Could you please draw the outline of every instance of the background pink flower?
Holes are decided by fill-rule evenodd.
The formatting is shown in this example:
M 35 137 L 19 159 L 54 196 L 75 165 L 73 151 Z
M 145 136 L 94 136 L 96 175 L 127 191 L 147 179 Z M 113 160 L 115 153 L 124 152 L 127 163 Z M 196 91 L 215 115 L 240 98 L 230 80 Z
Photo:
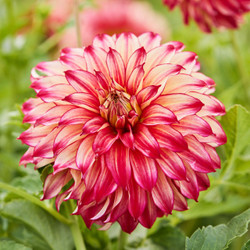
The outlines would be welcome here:
M 52 163 L 54 172 L 48 175 L 44 184 L 44 199 L 56 198 L 56 205 L 58 209 L 64 200 L 73 199 L 77 201 L 77 208 L 73 214 L 80 214 L 88 227 L 95 223 L 102 225 L 102 229 L 106 229 L 117 220 L 125 232 L 132 232 L 139 223 L 148 228 L 152 226 L 157 217 L 170 214 L 175 210 L 181 211 L 187 209 L 186 197 L 198 201 L 199 192 L 210 187 L 207 173 L 213 172 L 220 167 L 220 160 L 214 148 L 226 142 L 226 137 L 215 116 L 225 114 L 224 105 L 210 94 L 214 89 L 214 81 L 199 72 L 199 64 L 195 53 L 181 50 L 185 47 L 179 42 L 171 42 L 160 45 L 161 37 L 153 33 L 145 33 L 137 37 L 131 33 L 123 33 L 119 35 L 100 35 L 95 37 L 92 45 L 85 48 L 74 49 L 68 48 L 64 49 L 59 60 L 39 63 L 33 70 L 31 75 L 32 85 L 37 94 L 37 98 L 32 98 L 23 104 L 24 122 L 31 124 L 30 128 L 21 134 L 19 139 L 30 147 L 21 160 L 21 164 L 33 163 L 37 169 Z M 61 189 L 72 179 L 73 183 L 66 191 Z
M 172 9 L 177 6 L 179 6 L 182 12 L 185 24 L 188 24 L 190 19 L 194 19 L 195 21 L 204 32 L 211 32 L 212 27 L 221 28 L 226 28 L 233 29 L 238 28 L 239 24 L 243 22 L 243 14 L 250 11 L 250 0 L 215 0 L 217 1 L 209 0 L 163 0 L 164 4 L 168 5 L 170 9 Z
M 127 0 L 106 0 L 98 1 L 96 0 L 94 6 L 90 7 L 85 6 L 80 14 L 81 35 L 83 43 L 83 45 L 87 45 L 91 43 L 96 35 L 104 33 L 110 35 L 123 32 L 133 32 L 136 36 L 148 31 L 153 31 L 158 33 L 165 39 L 167 39 L 169 35 L 169 29 L 165 18 L 155 12 L 147 2 L 143 2 Z M 72 4 L 69 0 L 62 3 L 59 9 L 52 10 L 49 20 L 48 25 L 53 27 L 54 23 L 58 23 L 58 20 L 64 20 L 59 24 L 64 25 L 69 18 L 69 10 L 72 16 L 73 12 Z M 71 27 L 66 29 L 60 42 L 60 48 L 69 47 L 77 47 L 77 40 L 75 27 Z

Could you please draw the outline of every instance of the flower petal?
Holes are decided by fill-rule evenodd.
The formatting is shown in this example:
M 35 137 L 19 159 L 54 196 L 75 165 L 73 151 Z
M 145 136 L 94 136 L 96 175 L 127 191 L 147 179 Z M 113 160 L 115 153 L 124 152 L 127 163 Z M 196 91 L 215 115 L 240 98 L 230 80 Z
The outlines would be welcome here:
M 174 152 L 180 152 L 188 149 L 188 147 L 187 143 L 181 133 L 180 133 L 168 125 L 156 125 L 158 126 L 153 126 L 149 128 L 149 129 L 151 133 L 158 142 L 160 147 L 162 148 L 166 148 Z
M 91 73 L 87 71 L 81 70 L 69 70 L 65 72 L 65 76 L 70 85 L 77 91 L 80 92 L 90 93 L 93 95 L 97 97 L 97 94 L 96 89 L 100 88 L 97 82 L 96 76 Z M 68 95 L 70 94 L 69 92 Z
M 76 105 L 84 108 L 89 110 L 90 111 L 94 112 L 99 114 L 99 106 L 100 104 L 98 99 L 94 96 L 92 94 L 80 92 L 81 93 L 74 93 L 69 95 L 64 98 L 64 101 L 66 101 L 74 105 Z
M 111 48 L 110 49 L 107 55 L 107 61 L 106 61 L 108 68 L 110 77 L 119 84 L 119 85 L 124 86 L 125 82 L 125 67 L 124 62 L 120 54 L 115 50 Z
M 109 126 L 99 131 L 97 135 L 93 144 L 93 149 L 96 155 L 97 156 L 101 155 L 109 150 L 113 144 L 118 138 L 118 134 L 116 134 L 113 128 Z
M 142 124 L 138 124 L 135 129 L 134 136 L 135 141 L 134 142 L 134 146 L 146 156 L 148 157 L 155 158 L 159 156 L 160 154 L 160 148 L 158 143 L 154 136 L 152 135 L 147 127 Z
M 130 32 L 126 32 L 119 35 L 116 41 L 116 49 L 117 51 L 121 56 L 125 64 L 126 65 L 130 56 L 132 55 L 132 53 L 140 47 L 138 39 L 134 34 Z
M 83 173 L 85 173 L 88 168 L 92 165 L 95 159 L 95 155 L 93 149 L 92 150 L 92 145 L 95 139 L 96 135 L 95 134 L 93 135 L 89 135 L 84 138 L 79 146 L 78 150 L 77 148 L 76 159 L 76 163 L 78 167 L 82 172 Z
M 186 169 L 181 158 L 175 153 L 169 150 L 165 149 L 161 149 L 161 158 L 156 160 L 162 170 L 169 178 L 177 180 L 185 180 L 186 178 Z
M 146 59 L 147 55 L 146 51 L 145 51 L 144 47 L 142 47 L 138 49 L 134 51 L 134 52 L 130 57 L 127 64 L 126 69 L 126 78 L 127 80 L 130 76 L 133 70 L 140 65 L 143 65 Z
M 204 137 L 206 137 L 212 134 L 213 132 L 209 124 L 203 119 L 196 115 L 190 115 L 192 116 L 187 116 L 180 120 L 179 123 L 175 124 L 172 125 L 173 128 L 180 132 L 183 136 L 195 134 L 198 134 Z
M 151 85 L 157 85 L 155 86 L 161 85 L 165 85 L 169 77 L 170 77 L 179 73 L 182 68 L 180 65 L 175 65 L 167 63 L 165 64 L 157 65 L 149 71 L 145 77 L 143 82 L 143 86 L 144 88 Z M 146 70 L 145 71 L 146 73 Z
M 146 191 L 141 188 L 132 177 L 130 180 L 130 182 L 128 187 L 129 195 L 129 200 L 128 209 L 131 215 L 136 219 L 139 217 L 140 217 L 144 210 L 145 209 L 147 200 Z
M 136 181 L 142 188 L 146 190 L 151 191 L 152 189 L 155 185 L 157 178 L 157 170 L 155 162 L 153 159 L 146 157 L 137 150 L 135 151 L 130 150 L 130 160 L 131 166 L 133 170 L 133 174 Z
M 161 38 L 158 34 L 151 32 L 148 32 L 144 33 L 138 37 L 140 44 L 140 45 L 144 47 L 147 52 L 156 47 L 160 46 Z
M 164 174 L 159 168 L 158 170 L 158 176 L 157 181 L 155 186 L 152 190 L 152 197 L 155 204 L 166 214 L 172 214 L 174 200 L 174 196 L 173 191 Z
M 66 84 L 57 84 L 45 89 L 43 89 L 36 95 L 39 97 L 45 102 L 52 102 L 64 99 L 66 96 L 71 94 L 75 92 L 75 90 L 70 85 Z
M 170 124 L 178 121 L 174 113 L 168 109 L 162 106 L 157 104 L 152 104 L 154 105 L 147 106 L 143 111 L 141 117 L 141 122 L 146 125 L 149 126 L 160 124 Z
M 102 49 L 103 48 L 98 48 L 93 46 L 89 46 L 84 49 L 84 56 L 86 59 L 88 71 L 89 71 L 92 73 L 94 73 L 94 71 L 99 71 L 103 73 L 104 75 L 108 75 L 108 69 L 106 63 L 107 52 Z
M 130 179 L 131 175 L 131 170 L 129 158 L 129 149 L 123 145 L 121 141 L 116 141 L 105 155 L 106 162 L 107 166 L 112 174 L 112 175 L 116 182 L 119 186 L 126 187 Z
M 68 183 L 68 182 L 72 177 L 69 170 L 64 170 L 55 174 L 53 173 L 49 174 L 46 178 L 44 184 L 43 193 L 44 193 L 42 198 L 40 199 L 42 200 L 46 199 L 50 199 L 56 196 L 61 190 L 64 185 Z
M 162 95 L 156 100 L 153 102 L 159 104 L 171 110 L 176 116 L 178 120 L 180 120 L 184 117 L 195 114 L 199 111 L 200 111 L 202 107 L 204 104 L 198 99 L 190 96 L 186 94 L 170 94 L 166 95 Z

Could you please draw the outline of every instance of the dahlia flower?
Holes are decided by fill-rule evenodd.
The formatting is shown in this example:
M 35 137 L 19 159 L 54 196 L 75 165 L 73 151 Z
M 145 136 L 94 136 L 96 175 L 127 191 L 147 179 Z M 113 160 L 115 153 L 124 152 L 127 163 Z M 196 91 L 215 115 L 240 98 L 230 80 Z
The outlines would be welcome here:
M 209 94 L 214 91 L 215 84 L 213 80 L 199 72 L 199 65 L 195 52 L 182 51 L 185 46 L 179 42 L 171 42 L 161 45 L 159 35 L 152 33 L 145 33 L 137 37 L 130 32 L 111 36 L 105 34 L 96 36 L 92 45 L 84 48 L 63 48 L 60 58 L 55 61 L 39 63 L 31 72 L 31 86 L 37 93 L 36 98 L 31 98 L 23 104 L 24 122 L 31 124 L 30 128 L 21 134 L 19 139 L 30 147 L 21 159 L 20 164 L 34 163 L 36 170 L 50 163 L 53 167 L 53 171 L 45 180 L 42 200 L 56 197 L 56 206 L 58 210 L 63 201 L 73 199 L 77 201 L 77 207 L 73 214 L 81 215 L 88 228 L 94 223 L 102 225 L 101 229 L 106 229 L 117 220 L 125 232 L 131 233 L 139 223 L 148 228 L 152 226 L 157 217 L 170 214 L 175 210 L 180 211 L 188 209 L 186 198 L 197 200 L 200 192 L 210 187 L 207 173 L 213 172 L 220 167 L 220 160 L 214 148 L 226 142 L 226 137 L 215 116 L 224 115 L 225 111 L 223 104 Z M 65 185 L 70 182 L 66 189 Z
M 81 34 L 83 45 L 87 45 L 91 44 L 95 36 L 103 33 L 111 35 L 115 33 L 128 32 L 128 31 L 132 32 L 136 35 L 139 35 L 145 32 L 153 30 L 161 35 L 166 40 L 169 36 L 169 28 L 165 18 L 159 14 L 155 12 L 147 2 L 143 2 L 127 0 L 95 0 L 96 5 L 94 9 L 93 7 L 84 8 L 80 14 Z M 59 43 L 59 48 L 70 47 L 77 47 L 77 39 L 75 29 L 75 27 L 71 27 L 65 30 Z
M 188 24 L 190 19 L 194 19 L 195 21 L 204 32 L 211 32 L 212 27 L 233 29 L 238 28 L 239 24 L 243 22 L 243 14 L 250 11 L 250 0 L 226 0 L 228 1 L 220 0 L 215 1 L 209 0 L 163 0 L 164 4 L 168 5 L 170 9 L 172 9 L 179 5 L 183 15 L 184 23 Z

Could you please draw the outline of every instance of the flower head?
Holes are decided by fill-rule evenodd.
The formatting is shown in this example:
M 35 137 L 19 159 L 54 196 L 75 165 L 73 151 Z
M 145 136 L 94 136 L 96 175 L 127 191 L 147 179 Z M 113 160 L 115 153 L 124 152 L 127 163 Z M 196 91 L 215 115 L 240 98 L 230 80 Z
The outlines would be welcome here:
M 164 4 L 168 5 L 171 10 L 178 5 L 180 6 L 185 24 L 188 24 L 190 19 L 194 19 L 195 21 L 204 32 L 211 32 L 212 27 L 233 29 L 238 28 L 239 24 L 243 22 L 243 14 L 250 11 L 250 0 L 231 0 L 227 1 L 221 0 L 217 1 L 205 0 L 163 0 Z
M 186 198 L 197 200 L 200 191 L 207 189 L 210 183 L 206 173 L 213 172 L 220 167 L 220 160 L 214 148 L 226 142 L 226 137 L 219 123 L 214 117 L 225 113 L 224 106 L 214 97 L 208 94 L 214 91 L 214 81 L 199 72 L 199 64 L 195 53 L 183 51 L 184 45 L 179 42 L 170 42 L 160 46 L 160 36 L 153 33 L 145 33 L 137 37 L 131 33 L 124 33 L 117 35 L 97 35 L 91 46 L 75 49 L 65 48 L 57 61 L 39 63 L 33 70 L 31 76 L 32 86 L 38 97 L 29 99 L 23 106 L 24 121 L 31 124 L 30 128 L 21 134 L 19 139 L 30 147 L 21 160 L 21 164 L 34 163 L 36 169 L 52 163 L 54 172 L 48 175 L 44 184 L 44 199 L 56 198 L 56 205 L 58 209 L 64 200 L 73 199 L 77 201 L 77 208 L 74 213 L 82 216 L 88 228 L 94 223 L 103 225 L 104 230 L 117 220 L 125 232 L 132 232 L 138 223 L 150 229 L 157 217 L 170 214 L 175 210 L 181 211 L 187 209 Z M 71 181 L 73 184 L 66 190 L 62 188 Z

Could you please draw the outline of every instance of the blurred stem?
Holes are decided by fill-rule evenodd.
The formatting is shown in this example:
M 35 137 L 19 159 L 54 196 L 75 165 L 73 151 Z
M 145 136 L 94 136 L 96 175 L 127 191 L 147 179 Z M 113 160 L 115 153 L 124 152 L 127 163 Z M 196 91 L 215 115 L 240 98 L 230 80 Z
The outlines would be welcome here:
M 240 48 L 238 44 L 236 35 L 236 31 L 232 31 L 230 32 L 231 40 L 235 56 L 236 62 L 238 67 L 239 73 L 241 77 L 241 81 L 243 89 L 245 90 L 244 93 L 247 103 L 249 99 L 248 88 L 248 76 L 244 66 L 243 59 L 241 53 Z
M 77 41 L 78 47 L 82 47 L 82 43 L 81 30 L 80 26 L 79 11 L 80 3 L 79 5 L 80 0 L 75 0 L 75 17 L 76 29 Z
M 0 188 L 6 190 L 15 194 L 35 204 L 40 207 L 46 211 L 58 220 L 61 221 L 61 222 L 69 225 L 73 223 L 71 222 L 73 221 L 69 220 L 63 216 L 54 209 L 52 207 L 48 207 L 45 203 L 41 201 L 37 198 L 18 188 L 12 186 L 6 183 L 0 182 Z
M 118 241 L 118 250 L 123 250 L 125 249 L 126 241 L 127 243 L 128 234 L 122 231 L 124 230 L 121 229 Z
M 78 220 L 78 216 L 76 215 L 70 216 L 73 217 L 74 222 L 70 225 L 70 227 L 73 237 L 75 245 L 76 250 L 86 250 L 86 248 L 83 237 L 81 232 L 80 227 Z M 66 205 L 67 212 L 69 215 L 74 208 L 73 200 L 70 200 Z

